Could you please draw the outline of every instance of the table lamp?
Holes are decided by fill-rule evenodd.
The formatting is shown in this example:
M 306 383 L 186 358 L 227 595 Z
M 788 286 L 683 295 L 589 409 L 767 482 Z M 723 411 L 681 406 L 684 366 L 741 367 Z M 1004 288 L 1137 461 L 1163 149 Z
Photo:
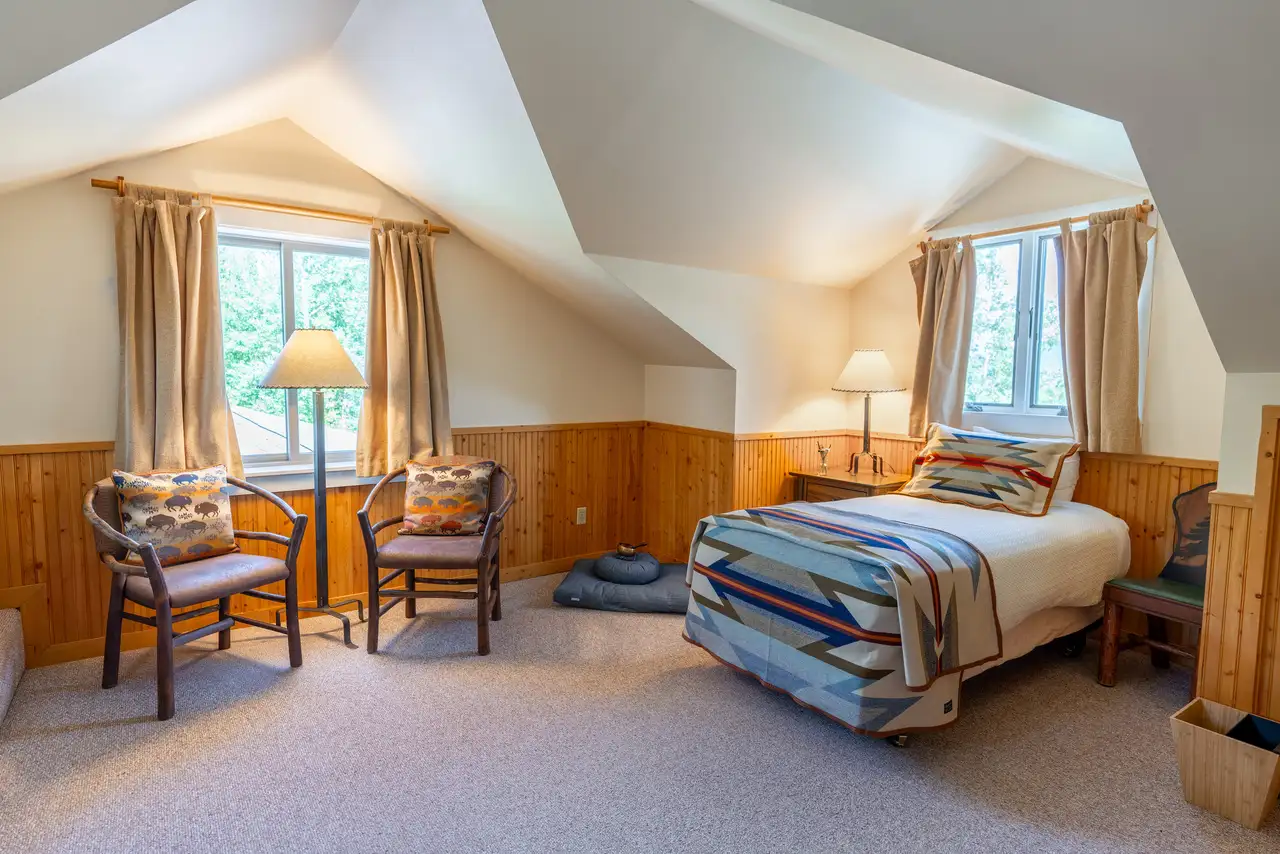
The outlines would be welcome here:
M 870 401 L 872 394 L 905 391 L 905 387 L 897 380 L 890 362 L 882 349 L 856 349 L 832 388 L 835 391 L 864 394 L 864 422 L 862 435 L 863 443 L 862 450 L 851 455 L 849 472 L 857 474 L 861 457 L 870 458 L 873 474 L 883 474 L 883 459 L 871 452 Z
M 360 621 L 364 621 L 363 604 L 359 597 L 330 603 L 328 585 L 327 513 L 324 395 L 324 388 L 367 388 L 367 383 L 331 329 L 296 329 L 290 336 L 284 348 L 259 385 L 263 388 L 313 389 L 313 461 L 315 503 L 316 581 L 316 607 L 302 607 L 300 611 L 325 614 L 339 619 L 343 626 L 345 644 L 353 649 L 348 618 L 336 609 L 355 603 Z M 275 622 L 280 623 L 280 616 L 277 612 Z

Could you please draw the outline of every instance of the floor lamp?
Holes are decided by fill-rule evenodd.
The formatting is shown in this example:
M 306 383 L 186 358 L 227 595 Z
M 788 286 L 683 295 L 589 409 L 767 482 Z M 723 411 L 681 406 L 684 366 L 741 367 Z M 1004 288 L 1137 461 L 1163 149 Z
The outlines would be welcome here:
M 882 458 L 871 452 L 870 402 L 872 394 L 906 391 L 896 378 L 890 362 L 882 349 L 856 349 L 833 386 L 834 391 L 864 394 L 864 421 L 862 435 L 863 444 L 862 450 L 851 455 L 849 472 L 857 474 L 862 457 L 870 458 L 873 474 L 884 474 Z
M 336 609 L 355 603 L 359 620 L 364 622 L 364 606 L 362 600 L 355 598 L 334 602 L 329 600 L 327 529 L 327 494 L 326 490 L 324 388 L 366 388 L 367 384 L 357 368 L 343 348 L 332 329 L 297 329 L 290 336 L 283 350 L 260 384 L 262 388 L 313 389 L 313 469 L 315 500 L 315 517 L 312 529 L 315 533 L 316 551 L 316 606 L 298 608 L 304 612 L 324 614 L 341 620 L 345 645 L 353 649 L 350 623 L 346 615 Z M 281 621 L 277 612 L 276 623 Z

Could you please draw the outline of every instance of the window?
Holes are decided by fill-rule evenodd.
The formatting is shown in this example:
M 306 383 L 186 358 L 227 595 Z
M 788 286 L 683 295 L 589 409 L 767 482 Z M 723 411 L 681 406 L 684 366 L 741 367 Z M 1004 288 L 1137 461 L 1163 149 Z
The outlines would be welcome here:
M 231 232 L 219 232 L 219 277 L 223 324 L 227 390 L 240 446 L 246 463 L 311 462 L 314 415 L 310 391 L 263 389 L 257 386 L 295 328 L 332 328 L 360 371 L 364 370 L 369 284 L 368 248 L 352 245 L 254 237 Z M 325 391 L 325 440 L 328 461 L 353 459 L 358 420 L 363 394 L 359 388 Z
M 1051 416 L 1062 420 L 1023 424 L 1019 429 L 1044 433 L 1064 432 L 1066 398 L 1058 303 L 1058 260 L 1053 244 L 1057 229 L 992 238 L 974 243 L 977 278 L 965 399 L 966 421 L 998 427 L 988 416 Z

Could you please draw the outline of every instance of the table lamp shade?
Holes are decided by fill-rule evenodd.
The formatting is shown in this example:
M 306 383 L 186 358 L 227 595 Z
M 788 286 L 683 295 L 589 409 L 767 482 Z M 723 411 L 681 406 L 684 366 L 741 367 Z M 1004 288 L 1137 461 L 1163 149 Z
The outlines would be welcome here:
M 857 349 L 853 354 L 840 375 L 831 388 L 835 391 L 869 394 L 905 391 L 905 387 L 896 377 L 890 362 L 882 349 Z
M 342 346 L 332 329 L 297 329 L 290 336 L 284 348 L 259 385 L 264 388 L 367 388 L 367 383 Z

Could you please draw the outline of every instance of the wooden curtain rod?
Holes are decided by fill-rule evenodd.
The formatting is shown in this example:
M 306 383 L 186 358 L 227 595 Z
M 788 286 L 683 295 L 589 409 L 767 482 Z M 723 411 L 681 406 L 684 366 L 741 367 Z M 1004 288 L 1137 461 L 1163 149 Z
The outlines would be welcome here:
M 975 240 L 1044 229 L 1059 225 L 1061 220 L 1045 222 L 969 235 L 970 239 Z M 1134 206 L 1138 220 L 1145 223 L 1147 216 L 1154 208 L 1148 199 Z M 1090 214 L 1070 218 L 1068 222 L 1075 223 L 1088 221 Z M 925 241 L 918 243 L 919 252 L 926 253 L 929 242 L 934 238 L 930 237 Z
M 212 203 L 226 206 L 326 219 L 359 224 L 372 225 L 375 219 L 371 216 L 237 197 L 212 194 Z M 125 195 L 125 180 L 121 175 L 114 179 L 91 179 L 91 185 L 95 188 L 112 190 L 121 196 Z M 431 223 L 424 219 L 429 234 L 451 234 L 450 227 Z

